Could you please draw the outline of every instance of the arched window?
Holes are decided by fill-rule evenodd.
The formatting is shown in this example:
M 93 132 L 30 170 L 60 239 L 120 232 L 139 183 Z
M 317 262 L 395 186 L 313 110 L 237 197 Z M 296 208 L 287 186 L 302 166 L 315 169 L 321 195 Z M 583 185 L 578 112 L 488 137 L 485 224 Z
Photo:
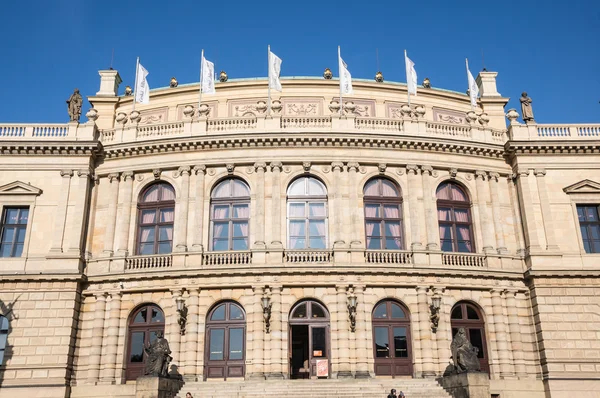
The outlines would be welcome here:
M 367 249 L 378 250 L 376 249 L 399 250 L 403 249 L 402 200 L 398 187 L 392 182 L 386 179 L 380 178 L 370 180 L 365 186 L 364 192 L 365 225 Z
M 451 182 L 445 182 L 440 185 L 436 191 L 441 250 L 448 252 L 474 252 L 472 222 L 470 208 L 471 204 L 465 191 L 458 184 Z
M 241 306 L 233 302 L 223 302 L 214 307 L 208 314 L 206 325 L 206 333 L 207 337 L 205 351 L 205 378 L 221 378 L 225 379 L 233 377 L 244 377 L 245 373 L 245 345 L 246 323 L 245 313 Z
M 0 315 L 0 366 L 4 365 L 3 364 L 3 361 L 6 350 L 7 338 L 9 326 L 8 318 L 2 315 Z
M 174 216 L 175 198 L 175 192 L 172 186 L 167 183 L 161 182 L 148 186 L 141 194 L 138 206 L 138 218 L 137 251 L 137 255 L 147 255 L 171 253 L 172 249 Z
M 243 250 L 248 250 L 249 246 L 248 242 L 249 232 L 250 204 L 250 189 L 246 183 L 236 178 L 230 178 L 222 181 L 214 187 L 211 196 L 211 237 L 210 246 L 212 251 Z
M 460 328 L 464 328 L 468 338 L 472 345 L 478 348 L 478 356 L 480 363 L 481 369 L 489 373 L 489 368 L 485 332 L 485 323 L 481 312 L 478 307 L 468 302 L 458 302 L 452 309 L 451 316 L 452 337 L 454 337 Z
M 377 375 L 395 376 L 412 375 L 412 352 L 410 336 L 410 318 L 408 310 L 399 303 L 392 300 L 385 300 L 376 305 L 372 314 L 375 369 Z
M 289 186 L 287 191 L 288 217 L 288 249 L 325 249 L 327 246 L 327 191 L 325 185 L 314 177 L 301 177 L 292 182 Z
M 144 346 L 155 340 L 159 332 L 164 333 L 165 325 L 165 319 L 164 314 L 160 307 L 154 304 L 148 304 L 140 307 L 131 314 L 128 326 L 128 339 L 126 363 L 126 380 L 134 380 L 143 375 L 145 366 L 146 356 L 144 350 Z

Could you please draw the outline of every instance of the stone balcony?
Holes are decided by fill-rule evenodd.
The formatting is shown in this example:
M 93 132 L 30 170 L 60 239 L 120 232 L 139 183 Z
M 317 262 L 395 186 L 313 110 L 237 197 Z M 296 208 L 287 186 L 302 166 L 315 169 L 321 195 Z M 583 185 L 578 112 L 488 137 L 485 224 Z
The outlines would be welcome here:
M 508 131 L 509 140 L 520 141 L 573 141 L 596 140 L 600 140 L 600 124 L 537 124 L 535 123 L 521 124 L 512 119 Z
M 17 141 L 21 142 L 33 141 L 37 142 L 64 141 L 92 141 L 97 140 L 99 136 L 97 128 L 93 121 L 82 124 L 75 122 L 60 124 L 32 124 L 0 123 L 0 141 Z

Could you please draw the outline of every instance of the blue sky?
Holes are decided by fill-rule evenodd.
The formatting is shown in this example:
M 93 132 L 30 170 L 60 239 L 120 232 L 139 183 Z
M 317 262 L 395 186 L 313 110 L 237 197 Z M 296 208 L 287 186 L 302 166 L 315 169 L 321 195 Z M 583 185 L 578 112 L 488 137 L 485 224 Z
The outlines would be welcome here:
M 120 90 L 133 82 L 136 56 L 140 56 L 143 64 L 150 72 L 148 79 L 151 87 L 164 87 L 174 75 L 181 83 L 198 82 L 200 50 L 204 47 L 207 58 L 215 62 L 217 70 L 225 69 L 231 78 L 266 76 L 266 45 L 270 44 L 274 52 L 283 59 L 282 76 L 321 76 L 325 67 L 330 67 L 337 77 L 337 46 L 341 44 L 343 57 L 354 77 L 372 79 L 377 70 L 376 49 L 379 53 L 379 66 L 386 80 L 405 82 L 403 50 L 407 49 L 416 66 L 420 81 L 429 76 L 433 86 L 463 92 L 467 89 L 464 59 L 468 56 L 473 75 L 482 69 L 482 48 L 487 69 L 498 72 L 498 87 L 500 94 L 512 98 L 507 107 L 520 109 L 517 97 L 526 90 L 532 98 L 536 120 L 541 123 L 600 122 L 600 0 L 472 1 L 323 1 L 197 1 L 32 0 L 28 1 L 2 1 L 0 5 L 0 77 L 1 83 L 0 122 L 68 122 L 65 102 L 76 86 L 84 96 L 94 95 L 99 89 L 98 70 L 109 68 L 114 47 L 113 67 L 119 71 L 124 81 Z M 90 107 L 86 101 L 83 113 Z

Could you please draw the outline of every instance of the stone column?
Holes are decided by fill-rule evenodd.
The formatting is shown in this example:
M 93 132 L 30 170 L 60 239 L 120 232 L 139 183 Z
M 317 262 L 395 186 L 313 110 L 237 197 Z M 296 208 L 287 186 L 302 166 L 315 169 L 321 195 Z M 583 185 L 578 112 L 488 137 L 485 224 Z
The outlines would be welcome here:
M 121 200 L 121 213 L 117 223 L 119 227 L 118 231 L 117 248 L 117 252 L 119 256 L 126 256 L 129 254 L 128 249 L 131 221 L 132 194 L 133 186 L 133 179 L 134 175 L 133 172 L 124 172 L 121 176 L 121 182 L 122 186 L 121 195 L 118 196 Z
M 77 175 L 79 178 L 79 182 L 76 195 L 75 196 L 75 208 L 70 228 L 69 249 L 68 251 L 72 253 L 81 254 L 82 250 L 84 218 L 84 215 L 88 212 L 87 205 L 88 192 L 90 177 L 90 169 L 82 169 L 77 171 Z
M 120 375 L 117 374 L 117 353 L 119 332 L 122 292 L 115 292 L 110 294 L 111 297 L 109 313 L 109 317 L 107 321 L 106 345 L 107 349 L 105 357 L 102 360 L 102 365 L 101 378 L 102 384 L 117 384 L 120 380 Z
M 452 339 L 451 316 L 451 310 L 452 306 L 451 302 L 452 298 L 445 295 L 445 288 L 439 288 L 437 292 L 441 295 L 440 316 L 438 327 L 436 334 L 439 369 L 438 368 L 439 374 L 443 374 L 446 368 L 451 362 L 451 352 L 450 347 Z
M 529 170 L 525 169 L 521 169 L 516 172 L 517 181 L 518 197 L 521 210 L 521 214 L 525 233 L 526 247 L 529 252 L 541 250 L 540 241 L 537 230 L 535 210 L 532 203 L 531 187 L 528 178 L 529 174 Z
M 192 247 L 194 251 L 203 251 L 203 230 L 204 208 L 204 199 L 205 195 L 204 186 L 206 167 L 205 165 L 197 165 L 192 168 L 196 175 L 195 207 L 194 225 L 193 240 Z
M 60 175 L 62 178 L 61 188 L 59 200 L 56 209 L 56 213 L 54 227 L 52 234 L 52 243 L 50 251 L 52 253 L 63 253 L 63 242 L 68 205 L 70 186 L 70 181 L 73 174 L 73 170 L 61 170 Z
M 547 246 L 546 250 L 558 251 L 559 249 L 557 242 L 555 231 L 555 225 L 548 195 L 548 191 L 546 186 L 545 177 L 546 173 L 545 169 L 535 169 L 534 173 L 537 178 L 538 192 L 542 214 L 543 223 L 545 232 Z
M 497 289 L 491 289 L 492 306 L 493 320 L 496 339 L 496 343 L 500 372 L 500 377 L 503 378 L 514 375 L 510 358 L 509 346 L 511 345 L 509 337 L 506 332 L 504 320 L 503 301 L 502 296 L 501 298 L 502 291 Z
M 269 340 L 270 340 L 269 354 L 270 358 L 270 368 L 266 374 L 267 379 L 283 379 L 284 377 L 283 361 L 285 356 L 282 350 L 282 339 L 283 335 L 282 322 L 282 315 L 281 311 L 282 303 L 282 286 L 270 286 L 271 292 L 271 314 Z
M 348 162 L 347 165 L 350 189 L 349 194 L 349 207 L 351 218 L 350 232 L 351 236 L 350 243 L 351 247 L 363 247 L 362 242 L 364 231 L 364 227 L 361 225 L 360 220 L 359 211 L 363 209 L 359 207 L 358 200 L 358 191 L 360 188 L 358 184 L 357 172 L 360 166 L 358 162 Z
M 511 349 L 513 356 L 516 374 L 520 378 L 527 378 L 527 373 L 524 358 L 524 348 L 522 342 L 521 330 L 518 317 L 517 298 L 516 300 L 517 291 L 506 291 L 506 303 L 508 315 L 508 320 L 511 342 Z
M 421 167 L 422 170 L 423 196 L 425 212 L 425 220 L 427 235 L 427 250 L 440 250 L 440 246 L 439 229 L 438 225 L 436 204 L 433 198 L 433 194 L 431 185 L 431 181 L 433 170 L 431 166 L 426 165 Z
M 94 318 L 92 330 L 92 337 L 89 356 L 88 357 L 88 369 L 87 384 L 96 384 L 99 379 L 103 339 L 106 304 L 106 293 L 99 293 L 95 295 L 96 301 L 94 311 Z
M 198 336 L 199 314 L 199 298 L 200 288 L 192 288 L 187 303 L 186 343 L 185 356 L 186 357 L 184 374 L 187 381 L 196 381 L 199 375 L 196 372 L 197 366 L 196 361 L 198 349 Z
M 420 332 L 420 340 L 421 354 L 423 365 L 422 377 L 435 377 L 433 357 L 431 331 L 431 327 L 429 315 L 430 313 L 427 292 L 427 288 L 421 286 L 417 288 L 419 326 Z
M 497 250 L 499 254 L 504 254 L 508 253 L 508 249 L 506 247 L 504 238 L 502 216 L 500 205 L 500 197 L 498 189 L 499 181 L 499 173 L 491 172 L 489 174 L 491 197 L 493 218 L 496 236 Z
M 106 218 L 106 226 L 104 240 L 104 246 L 103 255 L 109 257 L 113 255 L 113 249 L 115 233 L 115 229 L 117 210 L 117 205 L 119 185 L 119 173 L 113 173 L 108 175 L 107 179 L 110 185 L 109 201 Z
M 176 302 L 179 297 L 181 297 L 183 292 L 180 290 L 171 291 L 172 297 L 171 308 L 166 308 L 165 314 L 169 313 L 172 315 L 166 318 L 169 329 L 167 338 L 172 352 L 171 355 L 173 357 L 172 364 L 177 366 L 180 373 L 183 373 L 182 360 L 180 353 L 180 344 L 181 340 L 180 327 L 177 321 L 179 316 L 177 312 Z
M 275 161 L 270 164 L 272 176 L 272 203 L 271 207 L 272 225 L 272 239 L 271 246 L 279 248 L 282 248 L 281 219 L 281 184 L 280 179 L 281 175 L 282 163 Z
M 355 331 L 356 351 L 356 356 L 357 360 L 356 365 L 356 371 L 355 378 L 369 378 L 370 376 L 368 369 L 368 357 L 373 355 L 369 351 L 367 343 L 367 307 L 365 301 L 365 285 L 354 285 L 354 293 L 357 298 L 356 333 Z
M 330 208 L 333 207 L 333 211 L 332 214 L 334 218 L 334 247 L 343 246 L 345 243 L 342 236 L 343 233 L 342 228 L 342 206 L 341 183 L 341 172 L 343 168 L 343 162 L 332 162 L 331 165 L 334 177 L 333 190 L 332 195 L 333 199 Z
M 256 205 L 255 216 L 256 220 L 253 225 L 255 233 L 255 240 L 254 244 L 255 248 L 265 248 L 265 176 L 266 164 L 262 162 L 258 162 L 254 164 L 257 175 L 256 184 L 257 182 Z
M 178 168 L 178 173 L 181 177 L 182 181 L 181 186 L 181 197 L 180 197 L 177 222 L 175 225 L 175 236 L 177 239 L 174 252 L 186 252 L 187 250 L 188 215 L 189 207 L 189 194 L 190 176 L 191 168 L 188 166 L 182 166 Z
M 265 328 L 261 301 L 263 294 L 263 286 L 253 286 L 254 295 L 251 315 L 252 323 L 252 341 L 253 347 L 252 360 L 253 370 L 249 375 L 251 379 L 265 379 L 264 370 L 263 350 L 264 344 L 264 332 Z
M 207 297 L 201 297 L 202 290 L 198 289 L 199 300 L 198 321 L 198 339 L 196 361 L 196 369 L 195 373 L 199 379 L 202 379 L 204 374 L 204 356 L 206 344 L 209 335 L 206 332 L 206 323 L 210 302 Z M 250 337 L 251 330 L 247 336 L 248 348 L 251 344 Z M 251 357 L 251 352 L 247 348 L 247 357 Z
M 421 241 L 420 230 L 420 223 L 421 221 L 418 216 L 418 187 L 419 169 L 417 165 L 407 165 L 408 191 L 408 199 L 410 216 L 411 236 L 411 250 L 422 250 L 423 246 Z
M 337 309 L 337 339 L 339 365 L 337 371 L 337 378 L 352 378 L 349 351 L 349 346 L 350 332 L 347 307 L 347 285 L 336 285 Z
M 483 251 L 486 253 L 490 253 L 494 251 L 494 235 L 493 226 L 490 222 L 490 219 L 487 204 L 488 193 L 486 183 L 485 185 L 486 172 L 478 169 L 475 173 L 476 177 L 477 197 L 483 242 Z

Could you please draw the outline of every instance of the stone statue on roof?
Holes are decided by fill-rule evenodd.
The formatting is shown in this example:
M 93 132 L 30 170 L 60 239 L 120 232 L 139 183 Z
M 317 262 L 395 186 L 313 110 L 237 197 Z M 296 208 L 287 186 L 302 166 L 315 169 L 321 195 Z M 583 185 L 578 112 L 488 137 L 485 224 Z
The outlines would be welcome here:
M 529 96 L 528 98 L 527 92 L 523 92 L 520 99 L 521 104 L 522 116 L 523 121 L 527 123 L 530 122 L 535 122 L 534 119 L 532 108 L 532 100 Z
M 67 101 L 68 108 L 68 112 L 70 117 L 70 121 L 75 121 L 79 122 L 83 100 L 82 96 L 80 94 L 78 89 L 76 88 L 73 93 Z

